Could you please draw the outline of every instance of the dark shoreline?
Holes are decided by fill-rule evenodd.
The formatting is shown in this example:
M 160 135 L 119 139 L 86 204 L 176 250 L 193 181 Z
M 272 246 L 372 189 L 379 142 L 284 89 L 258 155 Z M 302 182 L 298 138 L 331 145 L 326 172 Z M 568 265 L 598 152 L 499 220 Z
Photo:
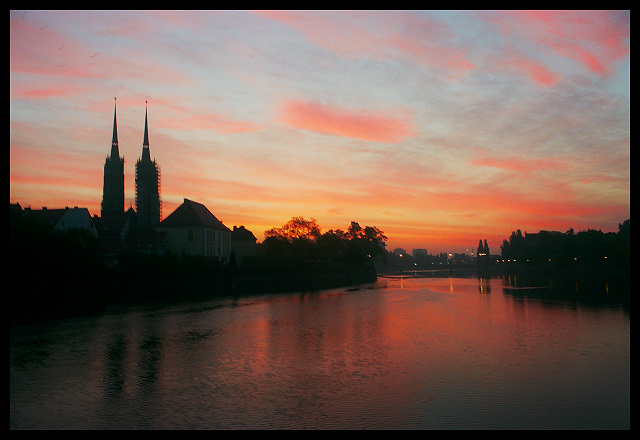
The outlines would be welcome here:
M 324 268 L 256 269 L 222 268 L 211 270 L 181 272 L 164 272 L 160 270 L 150 270 L 134 274 L 127 271 L 113 270 L 87 276 L 79 276 L 75 273 L 57 274 L 57 281 L 45 276 L 46 282 L 12 283 L 11 289 L 10 324 L 12 326 L 79 316 L 100 314 L 108 308 L 154 305 L 167 305 L 187 301 L 194 301 L 243 296 L 296 292 L 312 292 L 327 289 L 355 286 L 375 282 L 378 275 L 372 265 L 363 265 L 329 269 Z
M 546 285 L 550 283 L 558 285 L 569 282 L 581 284 L 583 294 L 606 280 L 626 295 L 625 303 L 629 304 L 630 278 L 630 268 L 583 266 L 578 267 L 510 266 L 494 266 L 490 267 L 464 266 L 439 269 L 422 268 L 374 267 L 370 265 L 339 267 L 307 267 L 270 269 L 224 268 L 212 271 L 191 271 L 187 273 L 164 273 L 160 270 L 147 271 L 133 275 L 125 271 L 108 271 L 95 276 L 78 277 L 76 273 L 62 276 L 67 282 L 51 283 L 47 289 L 41 282 L 11 286 L 10 326 L 104 313 L 107 308 L 120 307 L 167 305 L 188 301 L 200 301 L 209 299 L 296 292 L 313 292 L 326 289 L 356 286 L 376 282 L 378 278 L 415 277 L 445 278 L 450 277 L 504 278 L 506 282 L 514 287 Z

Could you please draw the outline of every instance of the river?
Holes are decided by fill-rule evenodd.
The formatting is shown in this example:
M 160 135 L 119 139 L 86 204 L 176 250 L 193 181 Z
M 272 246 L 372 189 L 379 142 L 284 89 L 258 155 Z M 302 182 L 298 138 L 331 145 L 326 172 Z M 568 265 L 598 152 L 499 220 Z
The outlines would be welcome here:
M 630 429 L 630 316 L 627 291 L 604 280 L 586 283 L 510 277 L 444 277 L 411 274 L 380 278 L 374 284 L 320 291 L 219 299 L 160 306 L 113 308 L 102 314 L 13 327 L 10 336 L 10 429 Z

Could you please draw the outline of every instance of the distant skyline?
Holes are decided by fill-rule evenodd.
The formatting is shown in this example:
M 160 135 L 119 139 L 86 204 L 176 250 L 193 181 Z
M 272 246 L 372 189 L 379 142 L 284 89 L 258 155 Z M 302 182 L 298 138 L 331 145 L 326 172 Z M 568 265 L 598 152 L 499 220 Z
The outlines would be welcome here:
M 315 218 L 323 231 L 348 228 L 351 221 L 380 228 L 388 238 L 387 250 L 425 248 L 431 253 L 472 251 L 485 238 L 494 254 L 512 231 L 601 229 L 613 233 L 630 214 L 630 11 L 10 11 L 10 202 L 36 208 L 87 207 L 92 215 L 100 215 L 104 162 L 111 149 L 114 101 L 117 97 L 119 150 L 125 161 L 125 209 L 135 205 L 135 164 L 142 152 L 146 100 L 148 111 L 150 155 L 160 166 L 163 219 L 187 198 L 203 204 L 228 227 L 244 225 L 262 242 L 264 230 L 282 226 L 293 217 Z

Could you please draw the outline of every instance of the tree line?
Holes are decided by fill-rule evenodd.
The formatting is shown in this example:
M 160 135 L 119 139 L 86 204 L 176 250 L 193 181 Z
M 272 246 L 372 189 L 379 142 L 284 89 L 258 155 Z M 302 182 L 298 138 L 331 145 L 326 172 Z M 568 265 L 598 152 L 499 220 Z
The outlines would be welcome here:
M 332 229 L 323 233 L 315 218 L 306 221 L 303 217 L 294 217 L 281 227 L 270 229 L 264 232 L 265 238 L 262 244 L 263 256 L 269 258 L 304 261 L 328 262 L 346 265 L 358 265 L 368 262 L 385 255 L 385 243 L 387 238 L 381 230 L 374 226 L 361 227 L 358 222 L 352 221 L 346 231 L 341 229 Z
M 618 233 L 604 233 L 600 230 L 590 229 L 576 233 L 572 228 L 565 232 L 549 231 L 542 230 L 533 234 L 522 234 L 521 230 L 514 231 L 508 239 L 504 239 L 501 247 L 502 259 L 525 263 L 539 264 L 543 263 L 566 264 L 600 264 L 606 262 L 613 265 L 630 266 L 630 218 L 619 225 Z

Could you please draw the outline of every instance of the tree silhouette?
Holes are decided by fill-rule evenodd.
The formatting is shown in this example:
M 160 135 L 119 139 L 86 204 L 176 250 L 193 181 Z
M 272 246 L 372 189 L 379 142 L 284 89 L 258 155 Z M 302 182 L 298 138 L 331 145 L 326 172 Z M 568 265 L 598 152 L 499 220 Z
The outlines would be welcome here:
M 313 259 L 317 261 L 329 261 L 342 264 L 361 264 L 384 254 L 385 244 L 387 238 L 381 230 L 373 226 L 361 227 L 358 222 L 352 221 L 346 232 L 340 229 L 330 230 L 323 234 L 315 219 L 306 220 L 302 217 L 294 217 L 280 228 L 273 228 L 264 232 L 265 238 L 263 244 L 265 256 L 270 257 L 301 259 Z
M 273 228 L 264 232 L 265 238 L 273 237 L 290 241 L 301 239 L 314 241 L 321 235 L 320 228 L 316 223 L 316 219 L 306 220 L 302 217 L 294 217 L 281 228 Z
M 530 234 L 525 232 L 524 237 L 520 230 L 513 232 L 508 240 L 504 239 L 501 249 L 503 259 L 524 263 L 533 264 L 550 263 L 555 265 L 580 264 L 613 264 L 628 266 L 630 261 L 630 220 L 626 220 L 623 224 L 619 224 L 619 233 L 605 233 L 600 230 L 590 229 L 575 233 L 572 227 L 564 233 L 544 230 Z
M 477 252 L 477 261 L 479 265 L 485 265 L 489 264 L 490 260 L 490 253 L 488 244 L 485 238 L 484 243 L 484 245 L 482 240 L 479 240 L 479 242 Z

